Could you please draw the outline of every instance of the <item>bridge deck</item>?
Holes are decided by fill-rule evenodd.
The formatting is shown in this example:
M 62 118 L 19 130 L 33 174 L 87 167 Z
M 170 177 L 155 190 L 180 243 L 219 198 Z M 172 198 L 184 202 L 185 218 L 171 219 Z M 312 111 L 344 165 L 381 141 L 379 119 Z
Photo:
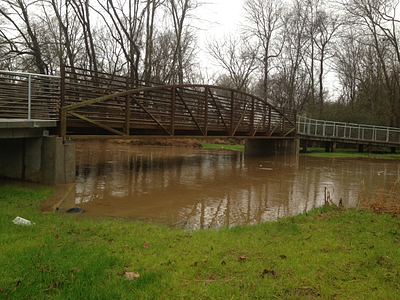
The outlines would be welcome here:
M 52 120 L 36 120 L 30 119 L 32 120 L 24 119 L 8 119 L 0 118 L 0 139 L 16 138 L 35 137 L 40 137 L 47 133 L 43 131 L 48 128 L 57 127 L 57 122 Z

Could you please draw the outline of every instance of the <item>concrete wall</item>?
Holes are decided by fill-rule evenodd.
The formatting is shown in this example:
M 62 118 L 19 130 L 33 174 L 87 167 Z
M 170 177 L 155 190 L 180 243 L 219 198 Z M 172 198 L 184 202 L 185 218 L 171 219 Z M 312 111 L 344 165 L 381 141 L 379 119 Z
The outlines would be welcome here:
M 245 142 L 245 157 L 254 157 L 287 156 L 298 156 L 299 152 L 299 139 L 247 139 Z
M 75 158 L 75 143 L 64 143 L 62 138 L 56 137 L 32 137 L 26 138 L 0 139 L 0 176 L 9 178 L 18 179 L 47 184 L 51 185 L 56 184 L 71 183 L 75 182 L 75 167 L 76 163 Z

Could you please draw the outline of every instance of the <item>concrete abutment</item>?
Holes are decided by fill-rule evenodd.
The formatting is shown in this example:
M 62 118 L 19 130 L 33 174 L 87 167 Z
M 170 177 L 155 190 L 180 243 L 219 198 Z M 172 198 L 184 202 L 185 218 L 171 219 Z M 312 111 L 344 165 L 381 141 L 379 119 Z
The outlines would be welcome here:
M 9 178 L 29 181 L 51 185 L 58 184 L 71 183 L 75 183 L 76 155 L 75 143 L 69 142 L 64 142 L 62 137 L 28 137 L 26 138 L 8 138 L 0 139 L 0 176 Z
M 299 156 L 299 139 L 273 139 L 267 138 L 269 139 L 247 139 L 245 142 L 245 156 L 248 157 L 277 156 Z

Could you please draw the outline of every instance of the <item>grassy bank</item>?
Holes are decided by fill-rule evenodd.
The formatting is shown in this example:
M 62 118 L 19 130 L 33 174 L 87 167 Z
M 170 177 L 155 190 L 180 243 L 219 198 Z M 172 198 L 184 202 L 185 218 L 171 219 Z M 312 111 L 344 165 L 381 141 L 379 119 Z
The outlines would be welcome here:
M 300 155 L 305 155 L 317 157 L 337 157 L 360 158 L 372 158 L 381 159 L 400 160 L 400 153 L 392 154 L 387 150 L 383 151 L 380 149 L 373 149 L 372 153 L 365 152 L 359 154 L 358 149 L 346 148 L 338 148 L 333 152 L 325 152 L 325 148 L 315 147 L 308 148 L 308 153 L 300 153 Z
M 244 151 L 244 145 L 237 145 L 221 144 L 205 143 L 201 143 L 202 147 L 208 149 L 206 148 L 213 149 L 226 149 L 240 151 Z
M 358 158 L 372 158 L 383 159 L 400 160 L 400 153 L 393 154 L 389 153 L 382 153 L 377 150 L 371 153 L 364 152 L 359 154 L 358 149 L 344 148 L 338 148 L 333 152 L 325 152 L 325 148 L 315 147 L 311 147 L 308 149 L 308 153 L 300 153 L 300 155 L 305 155 L 317 157 L 325 157 L 330 158 L 335 157 Z M 224 149 L 228 149 L 240 151 L 244 151 L 244 145 L 226 145 L 222 144 L 202 143 L 202 147 L 205 148 Z
M 375 214 L 369 211 L 324 207 L 305 214 L 255 226 L 251 226 L 193 231 L 185 231 L 160 225 L 119 219 L 92 220 L 59 213 L 39 213 L 40 201 L 49 195 L 50 190 L 4 186 L 0 188 L 0 266 L 0 298 L 7 299 L 273 299 L 397 299 L 400 292 L 400 217 L 392 214 Z M 17 215 L 35 222 L 33 226 L 21 226 L 11 223 Z

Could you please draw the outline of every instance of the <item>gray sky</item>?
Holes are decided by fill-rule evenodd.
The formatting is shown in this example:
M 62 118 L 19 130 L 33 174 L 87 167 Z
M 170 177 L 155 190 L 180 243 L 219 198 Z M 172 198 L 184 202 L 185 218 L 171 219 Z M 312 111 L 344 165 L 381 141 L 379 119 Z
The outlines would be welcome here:
M 207 40 L 215 39 L 221 39 L 225 36 L 238 32 L 240 23 L 243 13 L 243 0 L 212 0 L 208 1 L 206 0 L 206 4 L 199 8 L 196 14 L 196 18 L 202 20 L 198 26 L 204 30 L 199 30 L 199 38 L 198 42 L 200 49 L 199 57 L 203 66 L 206 65 L 210 75 L 219 69 L 215 67 L 209 62 L 213 59 L 207 54 L 206 46 Z

